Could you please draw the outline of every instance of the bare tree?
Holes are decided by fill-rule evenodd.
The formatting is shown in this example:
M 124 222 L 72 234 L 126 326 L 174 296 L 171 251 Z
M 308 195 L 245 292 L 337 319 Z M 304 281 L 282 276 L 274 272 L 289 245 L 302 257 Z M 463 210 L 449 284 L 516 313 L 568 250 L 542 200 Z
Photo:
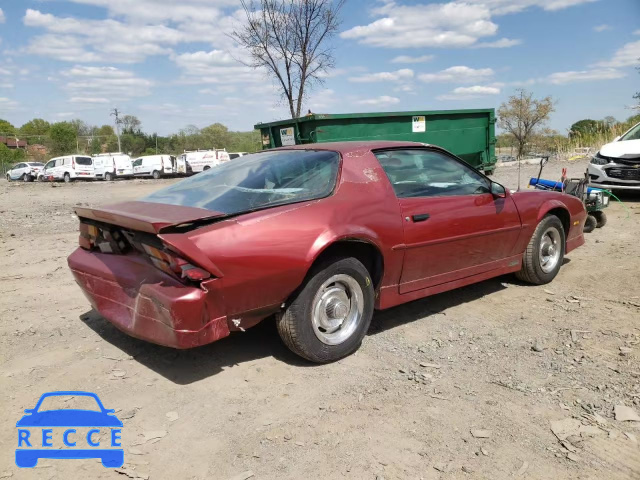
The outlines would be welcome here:
M 292 117 L 299 117 L 305 96 L 314 83 L 322 82 L 322 75 L 335 65 L 333 50 L 329 44 L 331 39 L 337 32 L 340 24 L 339 13 L 345 0 L 244 0 L 240 0 L 248 21 L 231 34 L 232 38 L 249 51 L 251 59 L 250 66 L 254 68 L 265 68 L 269 74 L 276 79 L 283 97 L 287 101 Z
M 525 147 L 528 142 L 536 132 L 537 128 L 543 126 L 549 118 L 554 109 L 554 103 L 551 97 L 546 97 L 540 100 L 534 99 L 533 94 L 524 90 L 519 90 L 516 95 L 509 97 L 508 101 L 501 104 L 498 110 L 498 126 L 514 136 L 516 142 L 518 158 L 521 158 L 525 152 Z

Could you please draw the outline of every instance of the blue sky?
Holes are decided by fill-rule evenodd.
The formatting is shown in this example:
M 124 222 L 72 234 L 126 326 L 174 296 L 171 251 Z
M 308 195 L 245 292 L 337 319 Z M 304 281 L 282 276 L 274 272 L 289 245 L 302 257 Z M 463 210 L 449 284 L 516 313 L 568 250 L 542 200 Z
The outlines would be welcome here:
M 335 40 L 336 67 L 310 95 L 304 107 L 322 113 L 448 109 L 496 107 L 518 88 L 526 88 L 538 96 L 550 95 L 558 102 L 549 126 L 564 133 L 573 122 L 583 118 L 625 117 L 632 116 L 633 94 L 640 89 L 640 0 L 555 0 L 375 1 L 349 0 L 344 8 L 341 32 Z M 241 19 L 236 0 L 0 0 L 0 116 L 18 126 L 37 116 L 53 122 L 78 118 L 97 125 L 113 123 L 108 111 L 114 107 L 140 118 L 146 131 L 167 134 L 189 125 L 202 127 L 219 121 L 236 130 L 249 130 L 255 123 L 289 117 L 270 80 L 236 62 L 244 55 L 226 35 Z

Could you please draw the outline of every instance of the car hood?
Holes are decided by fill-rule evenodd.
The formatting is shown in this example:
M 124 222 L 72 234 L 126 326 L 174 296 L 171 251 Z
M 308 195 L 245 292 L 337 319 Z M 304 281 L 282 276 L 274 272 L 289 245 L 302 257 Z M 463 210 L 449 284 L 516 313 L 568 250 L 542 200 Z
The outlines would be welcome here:
M 599 151 L 600 155 L 608 157 L 634 159 L 640 160 L 640 140 L 627 140 L 625 141 L 617 141 L 606 144 Z
M 86 410 L 69 409 L 67 410 L 54 410 L 34 413 L 25 415 L 17 422 L 16 426 L 37 427 L 122 427 L 122 423 L 118 418 L 113 415 L 96 411 Z

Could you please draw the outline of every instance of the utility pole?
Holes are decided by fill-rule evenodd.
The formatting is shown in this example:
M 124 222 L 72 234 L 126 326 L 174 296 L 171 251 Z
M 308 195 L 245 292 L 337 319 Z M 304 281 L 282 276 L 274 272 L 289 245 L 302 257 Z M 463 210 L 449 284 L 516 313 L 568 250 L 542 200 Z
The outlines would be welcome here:
M 155 152 L 157 155 L 158 151 L 158 144 L 157 133 L 155 133 Z
M 118 151 L 121 152 L 120 130 L 119 129 L 119 119 L 118 117 L 119 113 L 117 108 L 114 108 L 110 114 L 111 115 L 115 116 L 115 121 L 117 138 L 118 142 Z

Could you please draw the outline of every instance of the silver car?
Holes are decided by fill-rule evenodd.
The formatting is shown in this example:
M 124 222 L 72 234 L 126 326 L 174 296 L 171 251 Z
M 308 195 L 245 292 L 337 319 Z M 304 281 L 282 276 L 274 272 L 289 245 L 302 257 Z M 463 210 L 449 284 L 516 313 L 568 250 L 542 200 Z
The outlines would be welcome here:
M 44 164 L 37 162 L 23 162 L 15 165 L 6 173 L 6 177 L 8 181 L 19 180 L 27 182 L 33 181 L 34 179 L 38 178 L 39 173 L 43 170 Z

